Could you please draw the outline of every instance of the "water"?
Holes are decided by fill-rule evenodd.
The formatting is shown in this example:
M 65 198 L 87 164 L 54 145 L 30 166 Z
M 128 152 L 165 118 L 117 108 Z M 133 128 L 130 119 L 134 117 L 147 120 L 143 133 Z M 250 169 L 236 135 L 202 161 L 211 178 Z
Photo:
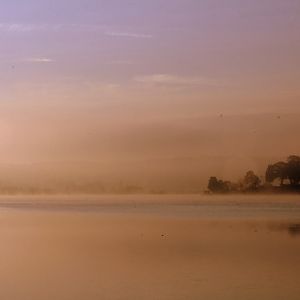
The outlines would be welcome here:
M 266 219 L 272 218 L 279 219 L 287 218 L 289 220 L 293 218 L 298 219 L 300 216 L 300 196 L 285 196 L 281 195 L 267 196 L 263 195 L 221 196 L 183 195 L 103 195 L 99 196 L 4 196 L 0 197 L 0 209 L 17 209 L 23 211 L 28 210 L 81 212 L 133 214 L 153 214 L 162 216 L 193 217 L 205 219 L 218 218 L 246 218 L 255 219 L 259 218 Z
M 133 196 L 27 197 L 0 197 L 0 299 L 27 300 L 61 299 L 65 300 L 98 299 L 173 299 L 231 299 L 280 299 L 299 300 L 300 291 L 300 198 L 296 196 L 219 196 Z

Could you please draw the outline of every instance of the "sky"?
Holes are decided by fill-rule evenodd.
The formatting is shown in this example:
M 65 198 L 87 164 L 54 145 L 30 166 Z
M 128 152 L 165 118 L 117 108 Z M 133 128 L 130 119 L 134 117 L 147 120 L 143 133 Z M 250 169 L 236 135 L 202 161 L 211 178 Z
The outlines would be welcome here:
M 259 171 L 262 164 L 253 162 L 264 158 L 264 165 L 273 157 L 284 157 L 299 150 L 299 134 L 296 130 L 298 125 L 300 90 L 300 2 L 296 0 L 255 0 L 251 1 L 229 0 L 154 0 L 150 1 L 124 0 L 52 0 L 3 0 L 0 5 L 0 162 L 5 165 L 29 164 L 34 171 L 34 164 L 64 165 L 53 169 L 60 173 L 97 174 L 98 163 L 105 165 L 105 174 L 121 174 L 118 178 L 127 177 L 129 170 L 135 174 L 134 183 L 140 172 L 154 177 L 165 172 L 167 177 L 178 175 L 186 164 L 187 180 L 197 182 L 196 177 L 206 177 L 211 169 L 218 173 L 218 169 L 208 165 L 201 171 L 192 166 L 210 161 L 226 164 L 230 163 L 226 170 L 237 164 L 236 177 L 249 166 Z M 75 171 L 68 166 L 80 165 Z M 148 170 L 149 163 L 154 170 Z M 193 162 L 185 164 L 186 159 Z

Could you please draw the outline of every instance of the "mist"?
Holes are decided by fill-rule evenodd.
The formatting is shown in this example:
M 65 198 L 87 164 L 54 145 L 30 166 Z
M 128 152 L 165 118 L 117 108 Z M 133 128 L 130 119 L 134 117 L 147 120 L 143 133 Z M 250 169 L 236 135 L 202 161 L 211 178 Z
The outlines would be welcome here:
M 300 147 L 297 130 L 300 125 L 299 114 L 261 114 L 229 115 L 223 114 L 192 117 L 182 117 L 164 118 L 146 115 L 134 118 L 130 115 L 116 118 L 101 114 L 101 109 L 88 112 L 77 109 L 66 111 L 51 111 L 39 110 L 35 111 L 31 109 L 27 114 L 8 115 L 2 119 L 3 138 L 0 153 L 2 158 L 0 179 L 2 192 L 7 193 L 37 192 L 48 193 L 200 193 L 206 188 L 208 177 L 213 176 L 235 180 L 241 179 L 248 170 L 252 170 L 263 177 L 267 165 L 279 159 L 284 159 L 289 155 L 297 152 Z
M 16 0 L 1 3 L 0 39 L 2 47 L 0 55 L 0 183 L 2 192 L 97 193 L 135 192 L 156 193 L 188 193 L 204 191 L 209 176 L 238 180 L 250 169 L 263 178 L 266 165 L 274 161 L 299 152 L 299 83 L 300 69 L 299 18 L 300 6 L 298 1 L 256 0 L 245 4 L 235 0 L 217 1 L 144 1 L 74 1 L 64 0 L 52 2 L 31 0 L 23 4 Z

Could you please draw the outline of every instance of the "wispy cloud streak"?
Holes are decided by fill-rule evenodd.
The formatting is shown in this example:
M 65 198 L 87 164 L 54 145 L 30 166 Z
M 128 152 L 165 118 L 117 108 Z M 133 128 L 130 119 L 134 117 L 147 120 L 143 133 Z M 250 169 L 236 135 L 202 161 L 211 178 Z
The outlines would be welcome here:
M 90 31 L 96 31 L 103 30 L 101 31 L 107 30 L 107 26 L 103 25 L 96 25 L 74 24 L 41 24 L 19 23 L 0 23 L 0 32 L 7 32 L 16 33 L 42 31 L 50 31 L 69 30 Z
M 124 32 L 108 31 L 109 32 L 105 32 L 105 35 L 113 37 L 131 38 L 142 39 L 149 39 L 153 38 L 153 35 L 147 34 L 136 33 L 130 32 Z
M 141 33 L 122 31 L 116 31 L 112 30 L 110 26 L 104 25 L 92 24 L 86 25 L 88 24 L 40 24 L 18 23 L 0 23 L 0 32 L 19 33 L 25 33 L 43 31 L 70 31 L 74 30 L 77 31 L 81 31 L 100 32 L 106 36 L 124 38 L 147 39 L 152 39 L 154 35 Z
M 130 65 L 134 64 L 134 62 L 125 60 L 114 60 L 116 61 L 111 61 L 105 63 L 108 65 Z
M 168 74 L 152 74 L 154 75 L 139 76 L 134 78 L 135 81 L 144 84 L 152 85 L 173 86 L 195 86 L 208 85 L 217 86 L 222 84 L 220 83 L 215 80 L 207 78 L 201 77 L 186 77 Z
M 54 60 L 50 58 L 46 58 L 40 57 L 42 58 L 28 58 L 23 60 L 24 62 L 33 63 L 49 63 L 54 62 Z
M 42 26 L 39 25 L 39 26 L 31 24 L 27 24 L 9 23 L 1 23 L 0 26 L 0 31 L 9 32 L 30 32 L 39 29 L 41 29 Z

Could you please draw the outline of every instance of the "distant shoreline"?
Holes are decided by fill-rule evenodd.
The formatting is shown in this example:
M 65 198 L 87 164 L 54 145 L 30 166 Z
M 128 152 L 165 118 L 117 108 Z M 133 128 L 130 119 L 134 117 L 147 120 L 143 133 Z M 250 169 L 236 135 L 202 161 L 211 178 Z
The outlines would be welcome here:
M 203 194 L 212 195 L 219 195 L 217 194 L 224 195 L 244 195 L 242 194 L 249 195 L 265 195 L 263 194 L 271 195 L 275 195 L 277 194 L 282 195 L 287 194 L 285 195 L 294 194 L 300 194 L 300 186 L 292 187 L 288 185 L 284 185 L 286 186 L 277 186 L 279 187 L 274 186 L 265 188 L 266 187 L 262 187 L 257 190 L 251 191 L 231 191 L 217 192 L 213 192 L 208 190 L 203 192 L 205 193 Z
M 293 190 L 286 189 L 282 189 L 279 187 L 273 187 L 272 189 L 268 189 L 255 191 L 240 191 L 218 192 L 214 192 L 207 190 L 196 192 L 174 192 L 154 193 L 148 192 L 126 193 L 108 193 L 110 192 L 104 193 L 82 192 L 69 193 L 65 192 L 32 192 L 34 193 L 27 192 L 21 193 L 23 192 L 17 193 L 0 193 L 0 197 L 11 196 L 92 196 L 90 197 L 97 196 L 148 196 L 146 195 L 153 196 L 172 196 L 189 195 L 200 196 L 205 195 L 212 196 L 225 195 L 223 196 L 230 195 L 247 195 L 247 196 L 251 195 L 255 196 L 256 195 L 295 195 L 300 194 L 300 188 Z

